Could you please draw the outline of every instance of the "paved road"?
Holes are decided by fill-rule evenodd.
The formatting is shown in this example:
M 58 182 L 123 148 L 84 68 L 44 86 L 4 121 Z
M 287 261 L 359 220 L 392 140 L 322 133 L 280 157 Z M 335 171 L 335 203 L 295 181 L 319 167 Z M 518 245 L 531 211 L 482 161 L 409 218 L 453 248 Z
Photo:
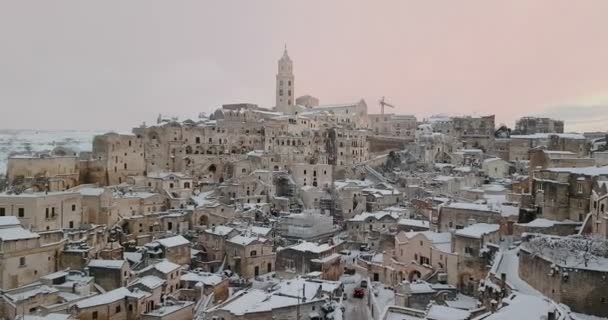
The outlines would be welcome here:
M 343 302 L 345 309 L 344 316 L 344 320 L 367 320 L 371 319 L 370 313 L 367 304 L 368 297 L 366 291 L 366 296 L 362 299 L 353 297 L 354 289 L 360 285 L 361 278 L 358 274 L 351 276 L 344 275 L 341 279 L 344 282 L 345 290 L 348 296 L 347 300 Z

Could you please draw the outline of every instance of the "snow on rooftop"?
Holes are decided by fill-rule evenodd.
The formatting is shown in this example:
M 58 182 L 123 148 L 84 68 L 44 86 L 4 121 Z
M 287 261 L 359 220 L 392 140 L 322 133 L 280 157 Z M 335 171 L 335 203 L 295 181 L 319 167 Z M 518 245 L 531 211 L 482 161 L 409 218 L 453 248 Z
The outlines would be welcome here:
M 105 190 L 104 188 L 90 187 L 83 187 L 78 190 L 82 196 L 100 196 Z
M 180 280 L 185 281 L 189 281 L 193 282 L 202 283 L 205 285 L 215 286 L 223 281 L 222 277 L 216 274 L 211 273 L 199 272 L 189 272 L 181 275 Z
M 27 230 L 20 226 L 16 227 L 0 228 L 0 239 L 3 241 L 8 241 L 21 240 L 39 238 L 39 234 L 31 232 L 32 231 Z
M 608 166 L 596 167 L 595 165 L 590 167 L 571 167 L 557 168 L 553 168 L 545 169 L 546 171 L 555 172 L 565 172 L 575 174 L 585 175 L 589 176 L 608 175 Z
M 151 275 L 147 275 L 140 278 L 134 281 L 131 285 L 136 284 L 141 284 L 146 287 L 152 289 L 158 288 L 158 287 L 162 286 L 165 282 L 166 281 L 156 276 Z
M 439 305 L 432 305 L 427 313 L 427 320 L 465 320 L 470 319 L 471 315 L 469 311 L 457 309 L 445 306 Z
M 298 305 L 301 301 L 300 299 L 293 297 L 283 296 L 265 292 L 266 291 L 255 289 L 251 289 L 246 291 L 242 291 L 242 294 L 234 296 L 234 298 L 223 305 L 218 306 L 218 309 L 227 311 L 235 315 L 240 316 L 250 313 L 263 312 L 267 312 L 276 309 L 285 307 Z
M 0 216 L 0 229 L 1 227 L 10 226 L 19 226 L 21 225 L 20 222 L 17 217 L 13 216 Z
M 349 221 L 364 221 L 370 218 L 377 220 L 380 220 L 386 217 L 390 217 L 393 219 L 399 219 L 400 215 L 398 213 L 386 211 L 377 211 L 375 212 L 364 212 L 353 217 L 353 218 L 349 219 Z
M 120 300 L 132 295 L 131 291 L 124 287 L 119 288 L 115 289 L 102 294 L 97 295 L 80 301 L 75 304 L 79 309 L 83 309 L 102 305 L 106 305 Z
M 159 239 L 157 239 L 153 241 L 158 243 L 165 247 L 173 247 L 190 244 L 191 243 L 187 239 L 180 235 L 172 237 L 167 238 Z
M 155 269 L 164 274 L 167 274 L 172 272 L 180 268 L 180 265 L 171 262 L 166 259 L 162 261 L 153 265 L 151 265 L 139 271 L 139 273 L 142 273 L 149 270 L 154 269 Z
M 305 252 L 320 253 L 325 252 L 333 248 L 337 245 L 331 245 L 327 243 L 321 244 L 314 243 L 312 242 L 307 242 L 305 241 L 300 243 L 293 246 L 291 246 L 288 248 L 298 251 Z
M 126 262 L 126 260 L 108 260 L 94 259 L 89 262 L 88 267 L 100 268 L 121 269 L 122 267 Z
M 208 229 L 205 230 L 205 232 L 221 236 L 224 236 L 236 229 L 227 226 L 219 225 L 212 228 Z
M 586 139 L 584 135 L 583 134 L 573 133 L 534 133 L 536 134 L 524 135 L 511 135 L 510 138 L 513 139 L 547 139 L 551 136 L 557 136 L 561 138 L 586 140 L 584 139 Z
M 429 221 L 423 220 L 410 219 L 404 218 L 405 219 L 400 219 L 398 223 L 399 225 L 412 226 L 429 229 Z
M 473 224 L 462 229 L 457 230 L 455 234 L 459 236 L 474 238 L 480 238 L 487 234 L 491 233 L 496 232 L 500 229 L 500 225 L 496 224 L 478 223 Z
M 261 238 L 257 236 L 238 235 L 228 240 L 230 242 L 235 244 L 244 245 L 248 245 L 254 242 L 255 241 L 265 242 L 266 240 L 265 238 Z

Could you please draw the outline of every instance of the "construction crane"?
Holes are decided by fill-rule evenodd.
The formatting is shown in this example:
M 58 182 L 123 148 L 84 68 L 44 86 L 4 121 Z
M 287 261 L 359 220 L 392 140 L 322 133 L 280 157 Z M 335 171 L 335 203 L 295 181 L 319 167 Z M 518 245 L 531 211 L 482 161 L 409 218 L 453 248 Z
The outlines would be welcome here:
M 395 106 L 387 102 L 385 102 L 385 97 L 383 96 L 379 102 L 379 103 L 381 107 L 381 114 L 384 115 L 384 107 L 386 106 L 391 108 L 395 108 Z

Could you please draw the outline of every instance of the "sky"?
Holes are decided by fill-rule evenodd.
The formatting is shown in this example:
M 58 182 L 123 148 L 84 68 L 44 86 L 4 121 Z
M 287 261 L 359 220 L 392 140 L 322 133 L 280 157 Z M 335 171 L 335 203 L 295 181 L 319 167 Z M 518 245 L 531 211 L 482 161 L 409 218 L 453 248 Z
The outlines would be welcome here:
M 294 63 L 296 96 L 310 94 L 327 104 L 366 100 L 371 114 L 379 112 L 378 101 L 382 96 L 397 107 L 395 113 L 414 114 L 420 119 L 433 114 L 496 114 L 497 122 L 512 126 L 516 118 L 526 115 L 547 115 L 566 120 L 566 130 L 608 130 L 608 1 L 525 0 L 499 1 L 476 0 L 448 1 L 279 0 L 167 1 L 142 0 L 66 1 L 0 0 L 0 128 L 127 130 L 144 122 L 153 124 L 158 114 L 194 118 L 201 112 L 209 112 L 226 103 L 249 102 L 264 107 L 273 107 L 277 63 L 285 44 Z

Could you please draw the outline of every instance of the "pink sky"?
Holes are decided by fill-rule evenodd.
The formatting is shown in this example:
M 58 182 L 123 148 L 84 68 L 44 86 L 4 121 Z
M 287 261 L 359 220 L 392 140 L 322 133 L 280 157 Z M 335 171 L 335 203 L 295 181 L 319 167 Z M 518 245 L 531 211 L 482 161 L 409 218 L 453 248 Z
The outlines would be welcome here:
M 400 108 L 396 112 L 416 114 L 420 118 L 435 113 L 458 113 L 497 114 L 497 121 L 511 125 L 516 117 L 533 114 L 562 115 L 554 107 L 604 103 L 607 108 L 596 108 L 608 118 L 608 1 L 357 1 L 106 1 L 93 3 L 62 1 L 28 3 L 20 2 L 5 3 L 0 11 L 0 82 L 0 128 L 71 128 L 126 129 L 154 119 L 158 113 L 193 116 L 202 111 L 210 111 L 223 103 L 247 101 L 269 108 L 274 101 L 274 76 L 283 45 L 286 41 L 296 71 L 296 95 L 311 94 L 320 98 L 322 103 L 335 103 L 366 99 L 371 112 L 377 112 L 377 101 L 382 95 Z M 594 129 L 599 126 L 583 119 L 579 129 Z

